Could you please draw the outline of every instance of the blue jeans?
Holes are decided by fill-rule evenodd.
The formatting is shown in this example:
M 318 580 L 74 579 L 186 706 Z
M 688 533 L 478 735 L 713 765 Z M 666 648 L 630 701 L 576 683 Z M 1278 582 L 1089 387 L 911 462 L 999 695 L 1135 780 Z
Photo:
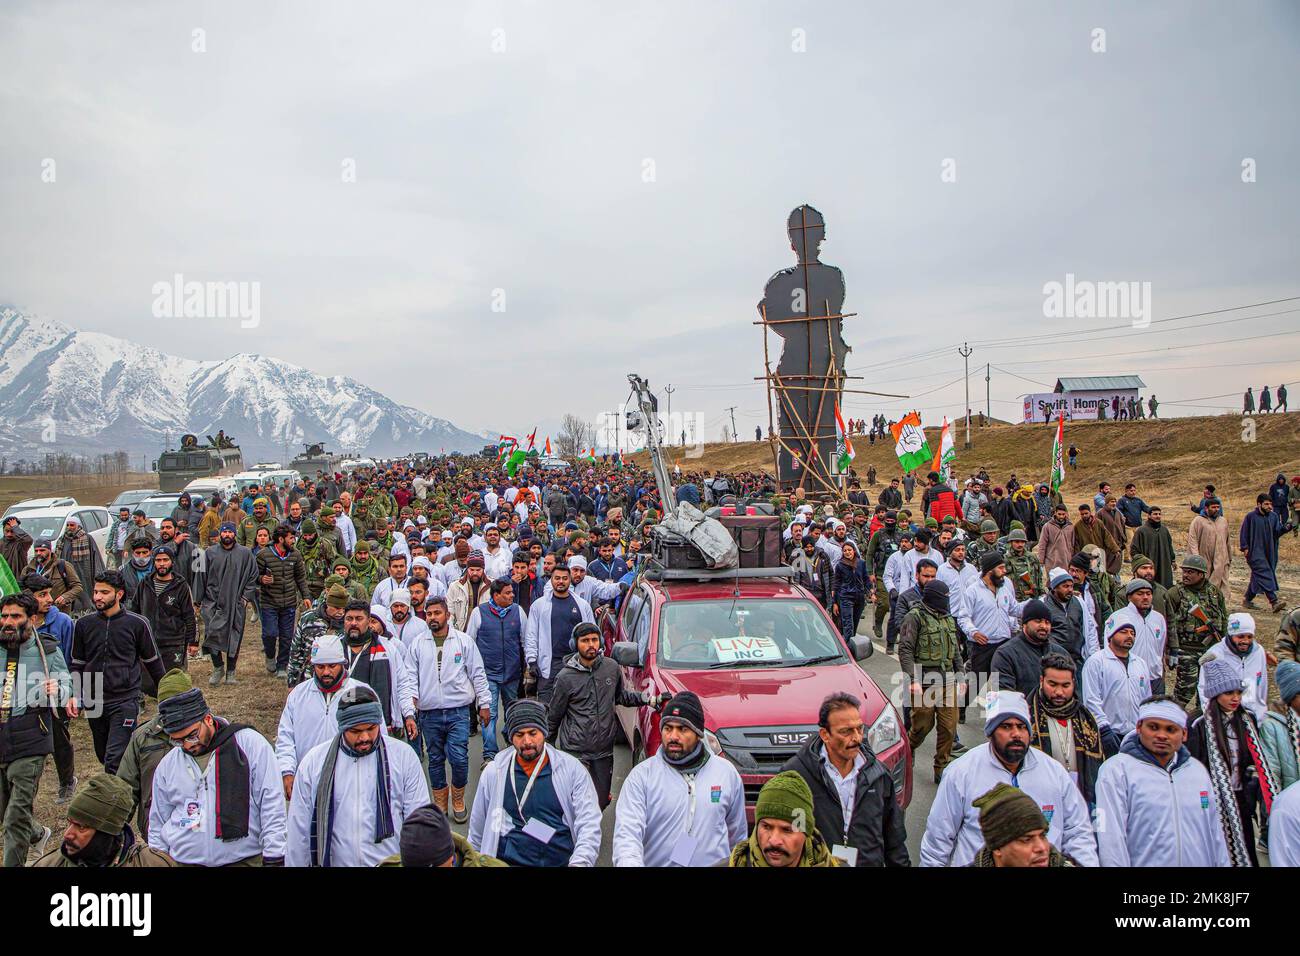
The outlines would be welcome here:
M 490 720 L 483 729 L 483 761 L 493 760 L 499 751 L 497 732 L 499 715 L 518 698 L 518 678 L 506 682 L 488 681 L 491 699 L 490 704 Z
M 296 607 L 277 609 L 263 606 L 260 611 L 260 615 L 264 653 L 268 660 L 274 658 L 278 670 L 287 670 L 295 625 Z
M 431 789 L 438 790 L 448 787 L 445 764 L 449 760 L 452 768 L 451 785 L 460 788 L 466 787 L 468 780 L 469 711 L 467 706 L 423 711 L 418 713 L 418 722 L 422 738 L 428 753 L 428 773 Z

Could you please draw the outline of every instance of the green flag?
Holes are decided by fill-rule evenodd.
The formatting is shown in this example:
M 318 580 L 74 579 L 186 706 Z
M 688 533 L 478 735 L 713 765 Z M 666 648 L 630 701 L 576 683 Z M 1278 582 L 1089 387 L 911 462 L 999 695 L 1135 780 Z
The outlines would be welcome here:
M 515 477 L 517 471 L 519 467 L 526 459 L 526 453 L 517 447 L 510 455 L 506 463 L 505 469 L 511 478 Z
M 5 596 L 11 594 L 17 593 L 21 590 L 15 578 L 6 561 L 0 557 L 0 596 Z

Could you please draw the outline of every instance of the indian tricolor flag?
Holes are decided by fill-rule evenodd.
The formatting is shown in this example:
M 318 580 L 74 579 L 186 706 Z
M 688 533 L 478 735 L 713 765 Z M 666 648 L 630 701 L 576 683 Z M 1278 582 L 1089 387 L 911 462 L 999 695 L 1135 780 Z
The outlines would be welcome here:
M 847 430 L 843 421 L 838 403 L 837 401 L 834 406 L 834 414 L 836 426 L 836 448 L 838 460 L 838 471 L 843 474 L 848 472 L 855 457 L 855 453 L 852 445 L 847 436 Z
M 933 460 L 931 470 L 939 473 L 942 481 L 947 482 L 950 477 L 950 466 L 955 457 L 954 443 L 951 434 L 948 420 L 945 415 L 941 431 L 940 446 Z
M 545 441 L 545 446 L 544 453 L 547 458 L 552 456 L 551 446 L 549 437 L 548 435 Z
M 1050 484 L 1053 492 L 1057 492 L 1063 483 L 1065 471 L 1064 466 L 1063 426 L 1064 419 L 1063 411 L 1058 416 L 1058 428 L 1053 444 L 1051 477 Z
M 895 451 L 904 472 L 909 472 L 931 463 L 932 453 L 925 438 L 920 417 L 916 411 L 911 411 L 896 423 L 892 423 L 890 427 L 896 442 Z

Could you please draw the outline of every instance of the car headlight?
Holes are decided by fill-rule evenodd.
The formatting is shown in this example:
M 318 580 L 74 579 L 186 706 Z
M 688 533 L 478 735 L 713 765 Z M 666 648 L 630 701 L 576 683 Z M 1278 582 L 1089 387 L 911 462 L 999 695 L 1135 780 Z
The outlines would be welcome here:
M 867 740 L 869 745 L 874 753 L 880 754 L 901 741 L 901 729 L 892 706 L 886 705 L 877 718 L 871 725 L 867 733 Z
M 704 741 L 707 748 L 716 756 L 725 756 L 723 749 L 715 734 L 706 729 L 704 733 Z

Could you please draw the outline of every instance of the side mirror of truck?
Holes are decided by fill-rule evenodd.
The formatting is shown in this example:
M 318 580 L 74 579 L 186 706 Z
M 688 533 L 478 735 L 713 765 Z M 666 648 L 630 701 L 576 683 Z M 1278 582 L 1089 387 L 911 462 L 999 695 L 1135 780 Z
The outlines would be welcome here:
M 638 645 L 634 642 L 621 641 L 614 643 L 611 656 L 614 661 L 621 666 L 628 667 L 639 667 L 641 663 Z
M 870 638 L 856 635 L 851 638 L 849 643 L 851 652 L 854 659 L 859 662 L 869 659 L 874 654 L 874 644 Z

